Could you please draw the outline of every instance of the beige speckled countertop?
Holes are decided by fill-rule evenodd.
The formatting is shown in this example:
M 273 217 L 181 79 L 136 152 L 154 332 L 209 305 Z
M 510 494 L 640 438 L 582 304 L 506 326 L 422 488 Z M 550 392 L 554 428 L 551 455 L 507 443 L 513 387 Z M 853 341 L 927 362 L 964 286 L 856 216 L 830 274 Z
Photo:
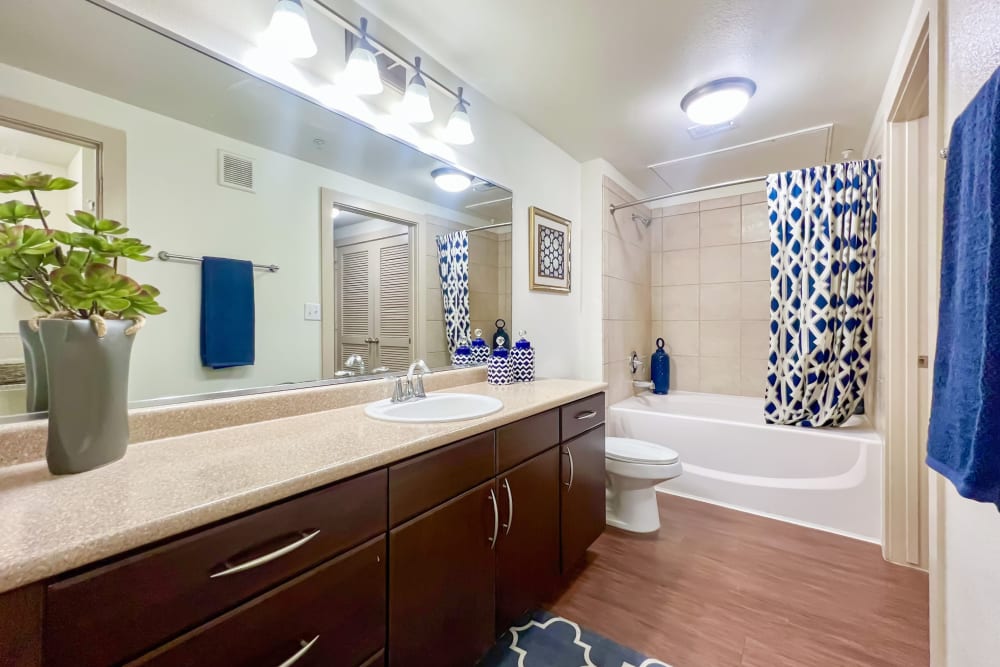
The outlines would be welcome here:
M 0 592 L 10 590 L 144 545 L 402 459 L 604 390 L 603 383 L 573 380 L 539 380 L 532 383 L 498 387 L 482 383 L 451 388 L 445 391 L 493 395 L 504 401 L 504 409 L 481 419 L 437 424 L 401 424 L 377 421 L 366 416 L 360 405 L 133 444 L 124 459 L 89 473 L 54 478 L 41 460 L 0 469 Z

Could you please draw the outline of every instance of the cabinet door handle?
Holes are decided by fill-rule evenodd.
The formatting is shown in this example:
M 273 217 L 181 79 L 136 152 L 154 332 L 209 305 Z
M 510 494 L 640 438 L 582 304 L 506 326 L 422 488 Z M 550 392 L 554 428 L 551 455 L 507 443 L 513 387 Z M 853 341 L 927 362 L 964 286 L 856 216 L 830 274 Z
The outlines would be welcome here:
M 310 650 L 320 637 L 318 635 L 308 642 L 301 640 L 300 642 L 301 648 L 293 655 L 279 665 L 278 667 L 291 667 Z
M 495 549 L 497 539 L 499 532 L 499 511 L 496 497 L 492 488 L 488 491 L 491 499 L 494 516 L 493 536 L 489 540 L 491 544 L 491 549 Z
M 512 489 L 508 479 L 504 478 L 503 485 L 507 493 L 508 499 L 508 508 L 509 508 L 507 521 L 504 525 L 505 531 L 505 535 L 509 535 L 511 529 L 513 516 L 514 507 L 512 493 Z
M 571 490 L 573 483 L 575 474 L 574 463 L 573 459 L 572 454 L 568 446 L 563 453 L 568 456 L 569 466 L 569 478 L 568 482 L 564 483 L 567 487 L 567 491 Z
M 575 420 L 588 420 L 593 418 L 597 416 L 597 411 L 587 411 L 579 413 L 575 416 Z
M 319 528 L 292 543 L 267 554 L 235 566 L 229 567 L 217 573 L 210 575 L 210 578 L 217 578 L 227 576 L 255 568 L 277 559 L 301 547 L 314 538 L 320 533 Z

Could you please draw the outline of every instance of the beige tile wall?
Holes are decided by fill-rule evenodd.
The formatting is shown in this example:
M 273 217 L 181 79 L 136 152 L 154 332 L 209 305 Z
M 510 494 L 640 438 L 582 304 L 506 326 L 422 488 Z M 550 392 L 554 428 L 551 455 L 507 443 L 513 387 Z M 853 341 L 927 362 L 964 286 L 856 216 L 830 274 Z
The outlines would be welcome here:
M 769 295 L 769 229 L 764 190 L 758 193 L 711 199 L 652 210 L 654 221 L 649 249 L 651 262 L 651 342 L 662 336 L 671 355 L 671 385 L 674 389 L 762 397 L 768 347 Z
M 635 199 L 611 179 L 605 178 L 603 193 L 604 220 L 603 231 L 603 330 L 604 350 L 603 378 L 608 383 L 607 400 L 609 405 L 633 395 L 632 380 L 637 379 L 648 379 L 648 361 L 651 350 L 650 336 L 651 324 L 651 290 L 652 278 L 650 249 L 655 225 L 648 228 L 632 220 L 632 212 L 650 217 L 650 209 L 640 206 L 623 210 L 612 216 L 608 210 L 610 205 Z M 629 356 L 634 349 L 647 362 L 634 379 L 629 366 Z

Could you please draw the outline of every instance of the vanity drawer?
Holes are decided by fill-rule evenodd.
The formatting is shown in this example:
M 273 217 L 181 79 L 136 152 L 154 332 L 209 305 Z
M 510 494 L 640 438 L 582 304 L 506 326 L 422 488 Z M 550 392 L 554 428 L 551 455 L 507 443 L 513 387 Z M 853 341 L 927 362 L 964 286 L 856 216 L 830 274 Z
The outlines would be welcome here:
M 45 630 L 46 665 L 108 665 L 130 659 L 297 574 L 386 530 L 386 472 L 382 469 L 279 504 L 49 585 L 47 592 Z
M 262 665 L 290 665 L 294 660 L 295 667 L 355 667 L 375 660 L 384 647 L 386 615 L 386 539 L 381 536 L 221 616 L 130 664 L 154 667 L 258 667 Z
M 433 507 L 462 493 L 495 475 L 495 458 L 494 433 L 490 431 L 426 453 L 389 467 L 389 525 L 395 526 Z
M 503 472 L 560 442 L 559 409 L 554 409 L 502 427 L 497 430 L 497 449 L 498 471 Z
M 561 440 L 565 442 L 598 425 L 605 421 L 605 393 L 599 393 L 561 407 Z

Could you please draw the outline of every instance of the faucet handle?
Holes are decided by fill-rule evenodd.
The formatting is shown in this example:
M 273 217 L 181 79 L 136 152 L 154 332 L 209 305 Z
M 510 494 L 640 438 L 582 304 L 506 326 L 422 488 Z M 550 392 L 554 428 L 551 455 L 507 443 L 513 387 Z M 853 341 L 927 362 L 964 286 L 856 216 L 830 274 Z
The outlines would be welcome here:
M 391 401 L 393 403 L 397 403 L 404 402 L 410 398 L 412 389 L 404 377 L 400 376 L 400 377 L 395 378 L 394 389 Z
M 422 374 L 418 374 L 414 376 L 410 382 L 410 387 L 413 397 L 418 398 L 426 398 L 426 396 Z

